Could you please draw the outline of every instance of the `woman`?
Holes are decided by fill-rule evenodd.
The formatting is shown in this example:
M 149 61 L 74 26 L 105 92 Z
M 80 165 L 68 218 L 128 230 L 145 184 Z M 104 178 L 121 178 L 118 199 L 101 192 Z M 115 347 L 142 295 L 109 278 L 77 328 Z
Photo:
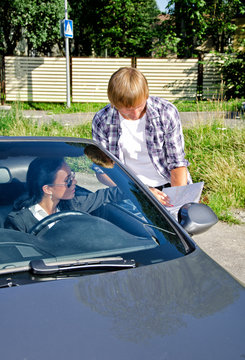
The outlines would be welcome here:
M 90 212 L 96 209 L 104 203 L 107 202 L 120 200 L 122 197 L 117 187 L 99 190 L 94 193 L 85 192 L 80 189 L 76 190 L 76 186 L 77 182 L 74 174 L 63 158 L 36 158 L 29 166 L 27 174 L 27 193 L 16 201 L 14 205 L 13 210 L 8 216 L 5 222 L 5 228 L 9 228 L 25 232 L 29 232 L 35 224 L 47 216 L 63 210 L 76 210 L 86 212 Z

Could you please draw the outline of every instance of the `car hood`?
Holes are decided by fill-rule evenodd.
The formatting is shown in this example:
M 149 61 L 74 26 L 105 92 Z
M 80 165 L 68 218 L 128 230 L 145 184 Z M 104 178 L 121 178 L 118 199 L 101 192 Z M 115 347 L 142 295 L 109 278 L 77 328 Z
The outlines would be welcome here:
M 0 293 L 1 308 L 0 312 L 1 320 L 1 359 L 90 359 L 202 359 L 240 359 L 245 357 L 245 316 L 245 288 L 236 281 L 197 247 L 191 255 L 171 261 L 133 269 L 54 281 L 43 282 L 17 287 L 2 289 Z

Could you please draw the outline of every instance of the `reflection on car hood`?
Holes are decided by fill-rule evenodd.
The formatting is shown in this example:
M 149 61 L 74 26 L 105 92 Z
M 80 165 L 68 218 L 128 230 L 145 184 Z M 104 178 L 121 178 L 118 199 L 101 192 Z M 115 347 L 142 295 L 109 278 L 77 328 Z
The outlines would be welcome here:
M 245 325 L 244 318 L 245 306 L 245 289 L 198 248 L 194 253 L 180 259 L 134 269 L 63 280 L 47 282 L 1 290 L 1 359 L 73 359 L 77 358 L 92 359 L 221 359 L 242 359 L 245 355 L 245 345 L 244 341 Z

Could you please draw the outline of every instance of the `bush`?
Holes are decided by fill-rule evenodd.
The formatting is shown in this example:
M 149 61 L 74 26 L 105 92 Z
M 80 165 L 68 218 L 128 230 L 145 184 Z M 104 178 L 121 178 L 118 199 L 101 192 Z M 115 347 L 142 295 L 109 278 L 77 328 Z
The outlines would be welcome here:
M 227 99 L 236 98 L 243 98 L 245 95 L 245 52 L 238 52 L 240 53 L 229 55 L 226 59 L 222 67 L 221 71 L 223 76 L 224 84 L 224 94 Z

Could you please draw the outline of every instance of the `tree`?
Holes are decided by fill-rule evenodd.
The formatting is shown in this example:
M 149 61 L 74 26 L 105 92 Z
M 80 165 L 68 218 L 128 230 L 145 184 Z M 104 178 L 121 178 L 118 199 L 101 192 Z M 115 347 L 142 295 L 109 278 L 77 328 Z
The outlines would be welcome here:
M 21 24 L 12 21 L 16 15 L 16 6 L 14 1 L 5 0 L 1 0 L 0 5 L 0 55 L 13 55 L 16 46 L 21 37 Z
M 221 69 L 222 74 L 224 83 L 224 92 L 227 99 L 234 98 L 245 98 L 245 51 L 235 54 L 231 54 L 227 56 Z
M 154 29 L 153 25 L 159 12 L 155 0 L 83 0 L 83 7 L 86 8 L 83 24 L 80 21 L 80 38 L 76 40 L 82 43 L 81 35 L 89 38 L 91 46 L 97 55 L 106 55 L 120 57 L 147 56 L 151 55 L 153 33 Z M 85 48 L 83 44 L 83 52 Z M 78 1 L 71 1 L 73 3 Z
M 33 50 L 33 49 L 46 54 L 51 51 L 53 46 L 58 43 L 61 47 L 62 42 L 60 35 L 60 29 L 59 20 L 64 19 L 64 4 L 62 0 L 11 0 L 1 0 L 0 7 L 1 28 L 0 45 L 0 50 L 3 55 L 13 55 L 18 42 L 23 38 L 27 39 L 28 47 L 28 51 Z
M 69 12 L 69 16 L 73 21 L 74 33 L 72 51 L 72 55 L 77 56 L 90 56 L 92 53 L 92 32 L 94 20 L 94 16 L 93 1 L 89 0 L 69 0 L 69 4 L 71 9 Z
M 216 51 L 223 53 L 228 45 L 229 46 L 236 29 L 236 26 L 234 22 L 234 18 L 239 14 L 245 14 L 245 3 L 241 0 L 206 0 L 206 14 L 207 30 L 206 32 L 207 36 L 211 37 L 213 43 L 215 47 Z
M 180 40 L 178 44 L 178 52 L 181 57 L 189 57 L 193 56 L 195 48 L 199 45 L 203 38 L 206 29 L 206 25 L 204 17 L 205 1 L 203 0 L 175 0 L 175 7 L 174 12 L 176 33 L 177 33 Z
M 245 10 L 245 6 L 242 0 L 169 0 L 168 5 L 169 19 L 163 22 L 160 29 L 158 47 L 163 44 L 168 51 L 177 48 L 177 55 L 180 57 L 191 57 L 197 54 L 197 47 L 203 44 L 207 39 L 211 39 L 216 51 L 223 52 L 229 47 L 233 35 L 236 29 L 234 19 L 239 13 L 244 14 Z
M 205 33 L 207 26 L 205 20 L 204 15 L 206 4 L 205 0 L 170 0 L 167 7 L 169 12 L 169 19 L 163 22 L 161 28 L 161 33 L 166 35 L 164 37 L 160 37 L 162 43 L 165 43 L 165 38 L 171 50 L 171 44 L 175 44 L 175 48 L 177 48 L 177 53 L 179 57 L 189 57 L 193 56 L 195 49 L 201 42 Z

